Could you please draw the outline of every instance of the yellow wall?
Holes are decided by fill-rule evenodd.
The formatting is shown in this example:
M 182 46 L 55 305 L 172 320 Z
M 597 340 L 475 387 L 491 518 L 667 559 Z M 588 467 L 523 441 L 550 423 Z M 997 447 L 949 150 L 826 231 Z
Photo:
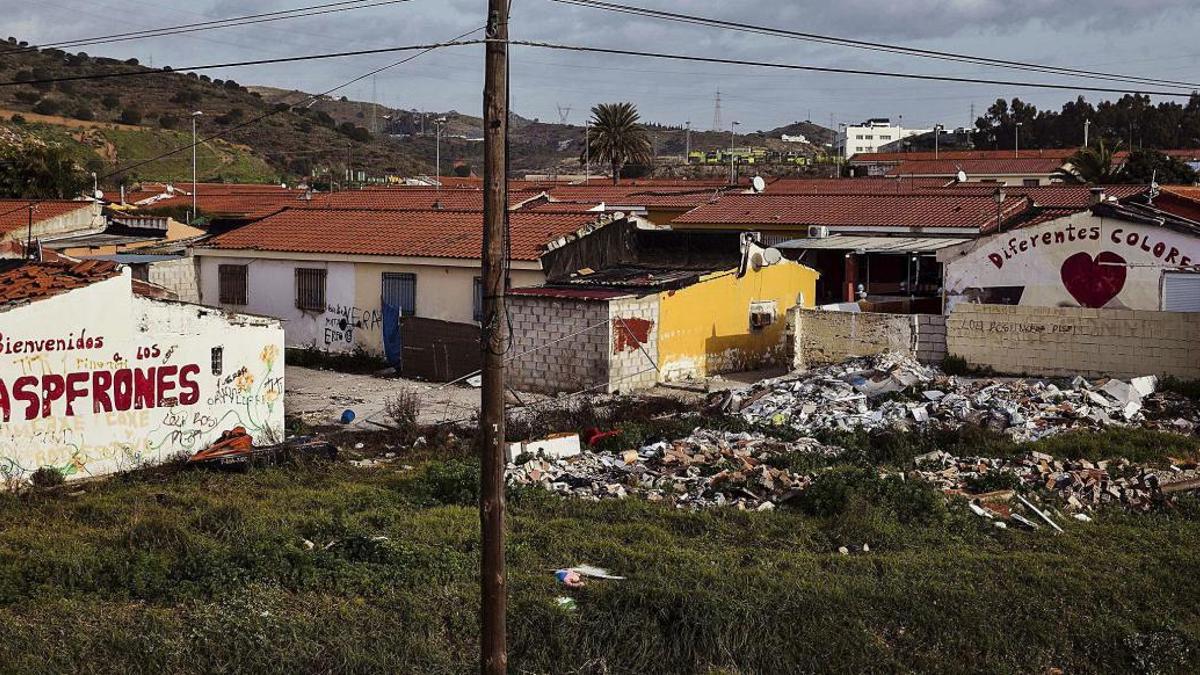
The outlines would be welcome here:
M 676 380 L 782 364 L 786 358 L 785 336 L 787 311 L 798 304 L 807 307 L 813 306 L 816 281 L 819 275 L 815 270 L 794 262 L 785 261 L 756 271 L 750 270 L 743 278 L 738 278 L 735 271 L 716 273 L 687 288 L 661 294 L 658 334 L 658 361 L 663 381 Z M 776 318 L 773 324 L 760 331 L 750 327 L 750 303 L 775 301 Z

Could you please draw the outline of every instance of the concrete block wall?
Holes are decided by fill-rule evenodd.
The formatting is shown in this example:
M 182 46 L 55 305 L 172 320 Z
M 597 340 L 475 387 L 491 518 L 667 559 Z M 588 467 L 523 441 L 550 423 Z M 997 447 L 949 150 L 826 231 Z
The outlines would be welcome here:
M 1049 376 L 1130 377 L 1152 374 L 1174 376 L 1185 379 L 1200 379 L 1200 313 L 1183 313 L 1055 307 L 1032 307 L 959 303 L 947 319 L 947 350 L 952 355 L 961 357 L 974 366 L 991 368 L 1001 373 Z
M 200 303 L 199 277 L 197 260 L 189 255 L 175 260 L 167 260 L 150 264 L 148 268 L 148 281 L 166 288 L 176 293 L 180 301 L 195 303 Z
M 515 390 L 541 393 L 573 392 L 598 387 L 602 391 L 608 381 L 610 344 L 610 318 L 608 302 L 559 299 L 528 296 L 510 296 L 507 301 L 513 325 L 513 342 L 510 352 L 512 358 L 507 363 L 509 382 Z
M 942 315 L 919 314 L 910 316 L 912 320 L 915 342 L 915 355 L 918 360 L 924 363 L 935 364 L 942 364 L 947 354 L 946 316 Z
M 658 362 L 659 296 L 655 294 L 640 298 L 615 299 L 609 303 L 610 332 L 609 337 L 609 393 L 635 391 L 654 387 L 658 381 Z

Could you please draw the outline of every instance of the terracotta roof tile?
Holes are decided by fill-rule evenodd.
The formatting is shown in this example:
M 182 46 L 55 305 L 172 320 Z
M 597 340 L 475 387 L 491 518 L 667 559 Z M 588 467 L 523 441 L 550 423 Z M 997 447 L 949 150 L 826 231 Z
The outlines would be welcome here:
M 63 262 L 37 262 L 18 260 L 0 261 L 0 305 L 10 305 L 40 300 L 120 275 L 119 266 L 113 262 L 95 260 L 71 263 Z
M 889 176 L 954 176 L 960 169 L 969 176 L 1019 174 L 1036 175 L 1049 175 L 1061 168 L 1066 161 L 1062 158 L 1009 158 L 970 159 L 906 160 L 901 161 L 889 170 Z
M 0 199 L 0 233 L 6 233 L 28 227 L 30 200 L 14 199 Z M 33 219 L 35 223 L 54 218 L 79 210 L 92 208 L 94 202 L 84 201 L 56 200 L 36 201 L 34 206 Z
M 220 249 L 361 255 L 411 256 L 468 259 L 478 258 L 481 252 L 483 215 L 480 210 L 375 210 L 351 209 L 288 208 L 278 213 L 207 241 L 203 246 Z M 512 232 L 512 257 L 522 261 L 536 261 L 546 243 L 574 231 L 598 219 L 602 214 L 592 213 L 549 214 L 514 212 L 510 217 Z
M 851 157 L 849 161 L 855 163 L 944 160 L 987 160 L 1021 158 L 1038 158 L 1065 159 L 1076 152 L 1076 148 L 1055 148 L 1051 149 L 1021 149 L 1018 156 L 1013 150 L 942 150 L 936 153 L 932 151 L 859 153 Z
M 639 206 L 649 208 L 680 209 L 692 208 L 711 201 L 721 194 L 721 188 L 703 186 L 671 187 L 605 186 L 590 185 L 586 186 L 556 186 L 546 190 L 553 200 L 560 201 L 593 204 L 603 203 L 616 206 Z
M 977 230 L 996 219 L 996 205 L 991 196 L 926 193 L 913 194 L 792 195 L 758 194 L 728 194 L 715 203 L 699 207 L 675 219 L 674 223 L 687 224 L 779 226 L 798 227 L 812 225 L 823 225 L 837 227 L 945 227 Z M 1028 208 L 1028 200 L 1022 196 L 1009 195 L 1002 207 L 1005 218 Z

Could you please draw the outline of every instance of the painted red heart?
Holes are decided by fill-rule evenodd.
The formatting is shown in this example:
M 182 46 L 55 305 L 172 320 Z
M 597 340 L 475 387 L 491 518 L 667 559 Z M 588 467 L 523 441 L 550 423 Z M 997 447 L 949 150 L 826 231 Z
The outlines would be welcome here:
M 1101 253 L 1094 258 L 1087 252 L 1079 252 L 1067 258 L 1061 268 L 1061 278 L 1065 288 L 1081 306 L 1089 308 L 1102 308 L 1123 289 L 1127 274 L 1126 261 L 1118 254 L 1106 251 Z

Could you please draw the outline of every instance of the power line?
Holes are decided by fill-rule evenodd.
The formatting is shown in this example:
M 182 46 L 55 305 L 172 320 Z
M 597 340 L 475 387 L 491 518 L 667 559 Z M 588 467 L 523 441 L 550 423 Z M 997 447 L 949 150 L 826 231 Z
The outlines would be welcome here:
M 21 81 L 0 81 L 0 87 L 43 84 L 52 83 L 169 74 L 173 72 L 181 72 L 260 65 L 266 65 L 358 56 L 409 51 L 429 50 L 446 47 L 484 44 L 487 40 L 454 40 L 446 42 L 338 52 L 323 53 L 310 55 L 241 61 L 174 68 L 162 70 L 144 69 L 133 71 L 106 73 L 95 73 L 54 78 L 46 78 Z
M 340 0 L 342 1 L 264 13 L 200 22 L 71 40 L 0 51 L 0 55 L 24 53 L 48 49 L 57 49 L 110 43 L 226 28 L 315 16 L 403 3 L 411 0 Z
M 317 94 L 311 94 L 297 103 L 286 105 L 277 105 L 267 112 L 234 126 L 155 156 L 98 176 L 96 180 L 103 180 L 129 171 L 190 149 L 194 146 L 214 140 L 278 114 L 295 106 L 315 101 L 325 96 L 389 69 L 405 64 L 441 47 L 462 44 L 477 44 L 484 41 L 459 41 L 485 28 L 479 27 L 458 35 L 443 43 L 424 46 L 422 51 L 395 62 L 372 70 Z M 34 206 L 46 200 L 36 199 L 14 209 L 0 213 L 0 217 Z M 422 47 L 406 47 L 401 50 L 417 49 Z M 396 49 L 384 51 L 399 51 Z
M 669 60 L 814 72 L 971 84 L 1122 94 L 1153 95 L 1167 97 L 1191 97 L 1191 92 L 1123 88 L 993 79 L 817 66 L 655 52 L 650 52 L 511 39 L 508 44 L 551 50 L 631 56 Z M 446 42 L 327 53 L 180 67 L 169 71 L 145 70 L 111 73 L 98 73 L 58 78 L 0 82 L 1 87 L 140 76 L 213 69 L 298 62 L 376 54 L 486 44 L 488 39 L 454 40 Z
M 1010 60 L 976 56 L 962 53 L 929 50 L 885 43 L 878 43 L 736 22 L 594 0 L 549 0 L 558 3 L 664 20 L 788 38 L 867 50 L 885 52 L 917 57 L 1063 75 L 1083 78 L 1125 82 L 1135 84 L 1146 84 L 1200 88 L 1200 83 L 1142 77 Z
M 1153 95 L 1167 97 L 1191 97 L 1190 92 L 1114 88 L 1051 83 L 1030 82 L 909 73 L 792 64 L 655 52 L 651 52 L 518 40 L 513 40 L 509 44 L 552 50 L 582 52 L 718 64 L 782 69 L 837 74 L 844 74 L 905 79 L 1034 88 L 1107 93 Z

